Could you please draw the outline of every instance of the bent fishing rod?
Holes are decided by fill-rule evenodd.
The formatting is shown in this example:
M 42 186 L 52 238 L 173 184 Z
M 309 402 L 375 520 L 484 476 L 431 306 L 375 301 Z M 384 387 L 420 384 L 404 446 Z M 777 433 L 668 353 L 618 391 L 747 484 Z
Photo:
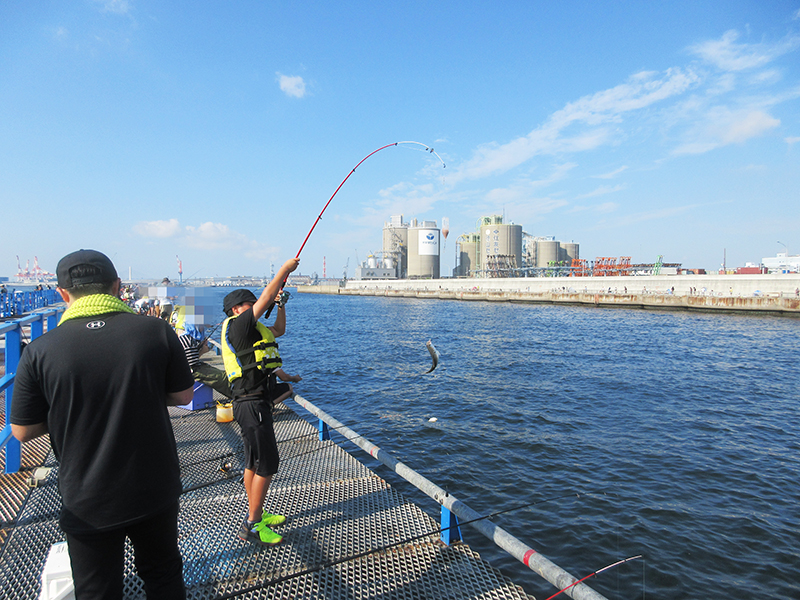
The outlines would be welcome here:
M 447 167 L 439 154 L 431 147 L 425 144 L 414 141 L 402 141 L 384 145 L 369 153 L 356 164 L 342 181 L 330 197 L 317 217 L 308 233 L 302 243 L 295 257 L 299 258 L 309 238 L 334 198 L 350 177 L 368 158 L 387 148 L 395 147 L 401 144 L 413 144 L 423 147 L 428 153 L 433 154 L 441 161 L 443 169 Z M 268 318 L 275 304 L 272 303 L 266 313 L 264 318 Z M 284 280 L 281 286 L 281 291 L 284 289 L 288 276 Z

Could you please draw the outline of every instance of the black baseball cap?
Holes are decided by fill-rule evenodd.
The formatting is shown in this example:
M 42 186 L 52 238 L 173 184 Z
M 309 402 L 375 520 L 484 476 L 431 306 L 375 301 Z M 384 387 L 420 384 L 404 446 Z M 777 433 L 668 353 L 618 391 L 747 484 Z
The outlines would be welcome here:
M 257 299 L 253 292 L 247 289 L 237 289 L 226 295 L 223 302 L 223 309 L 226 315 L 232 316 L 232 308 L 245 302 L 250 302 L 255 303 Z
M 118 277 L 116 269 L 110 259 L 102 253 L 94 250 L 81 249 L 64 256 L 59 262 L 56 270 L 58 288 L 69 289 L 75 286 L 96 283 L 110 283 L 115 281 Z M 94 266 L 97 272 L 93 275 L 71 279 L 69 271 L 74 267 L 83 265 Z

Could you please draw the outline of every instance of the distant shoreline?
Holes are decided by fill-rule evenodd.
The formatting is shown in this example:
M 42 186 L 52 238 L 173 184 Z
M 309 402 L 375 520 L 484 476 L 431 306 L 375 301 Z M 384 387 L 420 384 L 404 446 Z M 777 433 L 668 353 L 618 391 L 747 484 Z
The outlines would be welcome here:
M 800 317 L 800 274 L 781 274 L 777 275 L 712 275 L 584 277 L 489 279 L 362 281 L 349 280 L 343 285 L 298 286 L 298 292 L 350 296 L 378 296 L 382 297 L 568 305 L 611 308 L 632 308 L 656 310 L 680 310 L 710 312 L 758 314 Z

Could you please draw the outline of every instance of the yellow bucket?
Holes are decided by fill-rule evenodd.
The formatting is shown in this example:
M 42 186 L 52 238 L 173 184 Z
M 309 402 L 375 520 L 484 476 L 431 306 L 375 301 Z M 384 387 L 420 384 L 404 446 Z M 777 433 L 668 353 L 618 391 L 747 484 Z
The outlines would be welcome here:
M 217 403 L 216 408 L 216 421 L 222 423 L 229 422 L 233 420 L 233 416 L 232 403 Z

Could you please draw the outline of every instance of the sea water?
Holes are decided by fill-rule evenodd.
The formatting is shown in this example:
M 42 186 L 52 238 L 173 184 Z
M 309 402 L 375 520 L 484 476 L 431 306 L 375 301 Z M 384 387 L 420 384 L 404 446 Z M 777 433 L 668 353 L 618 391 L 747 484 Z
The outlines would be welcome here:
M 304 377 L 296 391 L 483 514 L 510 511 L 491 520 L 579 579 L 627 557 L 643 555 L 585 582 L 609 598 L 709 599 L 800 598 L 800 429 L 798 425 L 799 319 L 496 303 L 294 294 L 287 307 L 287 334 L 279 340 L 285 371 Z M 531 594 L 547 599 L 556 589 L 466 525 L 464 540 Z M 437 504 L 351 445 L 337 440 L 429 513 L 436 514 Z M 432 360 L 424 344 L 430 339 L 441 354 L 439 367 L 427 375 Z M 221 300 L 228 288 L 210 290 Z

